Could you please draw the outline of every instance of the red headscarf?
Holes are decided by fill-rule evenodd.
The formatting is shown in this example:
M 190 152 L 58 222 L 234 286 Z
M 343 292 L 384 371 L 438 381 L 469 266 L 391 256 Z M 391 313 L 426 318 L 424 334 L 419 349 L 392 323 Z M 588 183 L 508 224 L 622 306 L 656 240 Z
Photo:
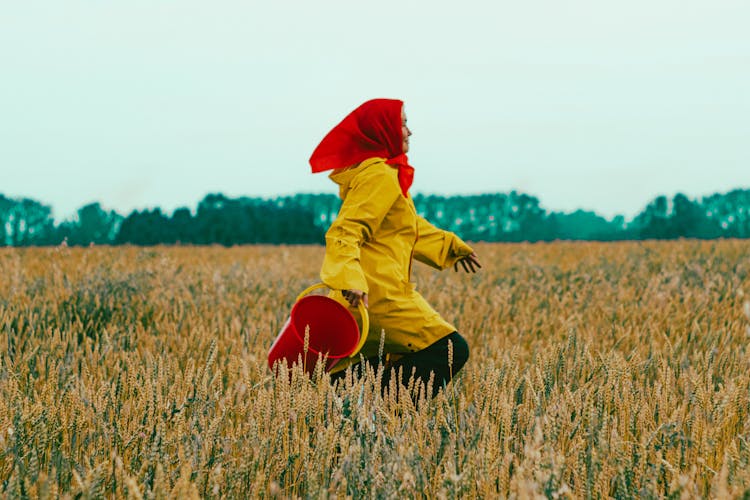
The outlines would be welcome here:
M 386 157 L 388 164 L 398 169 L 398 178 L 402 193 L 406 197 L 414 176 L 414 169 L 408 163 L 408 159 L 402 148 L 403 140 L 401 115 L 403 101 L 391 99 L 373 99 L 362 104 L 352 112 L 327 134 L 314 151 L 309 161 L 314 173 L 351 166 L 373 157 Z

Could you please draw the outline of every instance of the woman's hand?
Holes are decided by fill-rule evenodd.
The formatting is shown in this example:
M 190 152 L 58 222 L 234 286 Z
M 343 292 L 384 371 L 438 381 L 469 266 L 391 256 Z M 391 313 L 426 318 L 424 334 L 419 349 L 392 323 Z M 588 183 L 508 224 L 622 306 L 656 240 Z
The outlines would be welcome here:
M 468 272 L 476 273 L 477 270 L 482 267 L 478 258 L 475 252 L 472 252 L 471 254 L 458 260 L 454 265 L 454 269 L 457 273 L 459 263 L 461 264 L 465 272 L 470 273 Z
M 350 303 L 352 307 L 357 307 L 361 300 L 367 308 L 368 302 L 367 294 L 361 290 L 354 289 L 350 290 L 343 290 L 342 293 L 343 297 Z

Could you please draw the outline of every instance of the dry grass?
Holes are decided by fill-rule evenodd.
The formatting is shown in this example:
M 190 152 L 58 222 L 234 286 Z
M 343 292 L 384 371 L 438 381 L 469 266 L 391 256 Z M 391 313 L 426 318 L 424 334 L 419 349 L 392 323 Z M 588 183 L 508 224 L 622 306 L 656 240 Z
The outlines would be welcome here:
M 485 267 L 476 277 L 416 267 L 416 279 L 423 295 L 468 338 L 472 357 L 456 383 L 432 402 L 381 400 L 371 378 L 334 391 L 321 373 L 313 382 L 297 373 L 291 381 L 271 379 L 265 363 L 266 351 L 285 318 L 297 293 L 315 281 L 323 250 L 317 247 L 16 249 L 0 250 L 0 495 L 11 497 L 315 496 L 554 497 L 713 497 L 750 495 L 750 352 L 750 241 L 667 243 L 478 245 Z

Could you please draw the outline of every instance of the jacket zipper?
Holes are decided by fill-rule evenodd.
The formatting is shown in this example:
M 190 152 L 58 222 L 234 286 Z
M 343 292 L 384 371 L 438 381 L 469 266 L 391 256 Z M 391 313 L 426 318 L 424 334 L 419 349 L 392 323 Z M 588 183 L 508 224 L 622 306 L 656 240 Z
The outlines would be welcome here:
M 411 249 L 409 261 L 408 266 L 407 278 L 407 282 L 411 283 L 411 274 L 415 248 L 419 238 L 419 234 L 417 216 L 416 209 L 413 204 L 410 194 L 409 196 L 407 203 L 414 216 L 415 225 L 414 226 L 416 236 L 413 244 Z

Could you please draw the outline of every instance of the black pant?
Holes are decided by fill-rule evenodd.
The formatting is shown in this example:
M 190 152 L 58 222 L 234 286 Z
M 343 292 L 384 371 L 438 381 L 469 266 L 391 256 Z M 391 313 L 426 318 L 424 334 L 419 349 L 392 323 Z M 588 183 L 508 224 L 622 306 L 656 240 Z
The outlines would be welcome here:
M 448 383 L 460 370 L 468 360 L 469 348 L 464 338 L 458 332 L 454 332 L 422 350 L 404 355 L 396 361 L 383 375 L 381 389 L 385 390 L 389 387 L 392 377 L 398 377 L 398 382 L 404 386 L 409 386 L 409 381 L 413 376 L 416 388 L 421 384 L 427 385 L 432 374 L 433 378 L 431 397 L 435 398 L 440 388 Z M 345 377 L 346 370 L 331 375 L 332 383 Z M 361 362 L 351 366 L 357 375 L 362 375 L 362 369 Z M 449 343 L 452 344 L 452 363 L 449 365 Z M 378 359 L 366 361 L 372 364 L 376 364 Z

